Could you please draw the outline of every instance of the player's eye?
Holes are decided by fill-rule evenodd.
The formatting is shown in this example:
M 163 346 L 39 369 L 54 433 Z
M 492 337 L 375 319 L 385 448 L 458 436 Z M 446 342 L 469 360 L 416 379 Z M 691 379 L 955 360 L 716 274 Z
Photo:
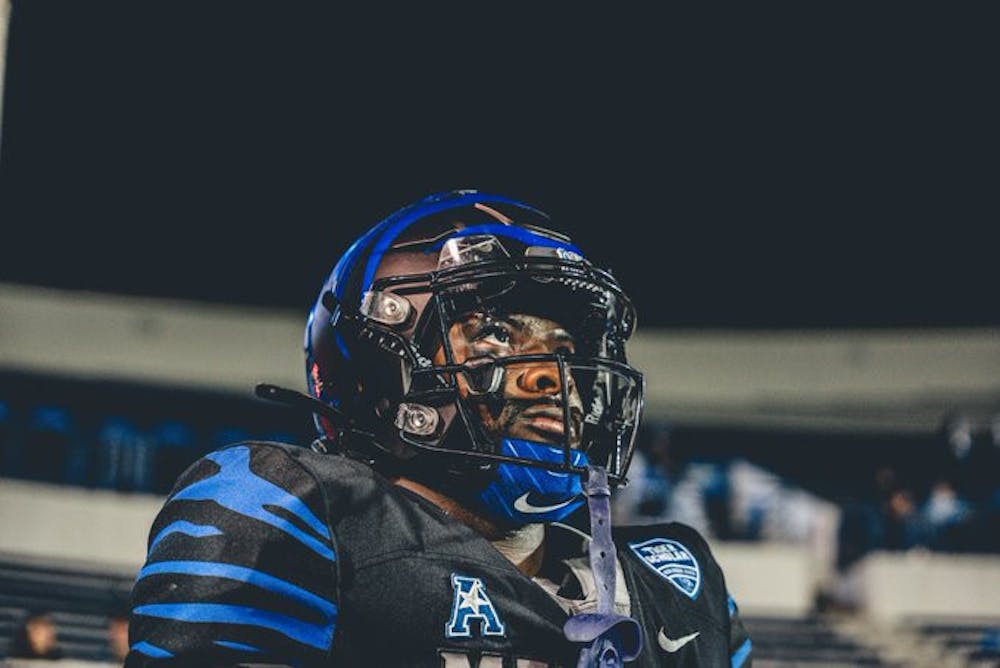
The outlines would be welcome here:
M 511 332 L 501 324 L 493 322 L 483 326 L 476 335 L 474 340 L 491 346 L 508 347 L 511 343 Z

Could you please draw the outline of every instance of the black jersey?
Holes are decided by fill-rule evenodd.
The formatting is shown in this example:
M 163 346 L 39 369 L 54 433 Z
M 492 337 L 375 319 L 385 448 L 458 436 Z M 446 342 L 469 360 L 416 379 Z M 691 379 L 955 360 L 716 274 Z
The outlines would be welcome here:
M 575 666 L 579 649 L 562 635 L 567 613 L 546 590 L 516 569 L 488 541 L 429 502 L 389 483 L 365 464 L 337 455 L 322 455 L 300 447 L 271 443 L 244 443 L 213 452 L 184 472 L 151 528 L 147 560 L 133 589 L 128 666 L 274 664 L 301 666 L 456 667 Z M 614 536 L 633 614 L 645 631 L 645 644 L 636 666 L 750 666 L 750 644 L 719 569 L 703 539 L 688 526 L 668 525 L 617 528 Z

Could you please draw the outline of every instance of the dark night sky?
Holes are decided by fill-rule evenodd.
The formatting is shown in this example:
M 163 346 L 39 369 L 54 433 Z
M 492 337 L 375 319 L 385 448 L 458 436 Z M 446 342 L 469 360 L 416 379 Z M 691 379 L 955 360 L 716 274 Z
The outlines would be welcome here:
M 1000 325 L 995 264 L 997 243 L 986 233 L 997 225 L 996 41 L 968 7 L 920 9 L 855 6 L 810 10 L 771 7 L 680 16 L 596 13 L 497 15 L 485 9 L 436 17 L 385 10 L 382 16 L 357 16 L 288 3 L 95 3 L 14 0 L 5 93 L 0 195 L 0 281 L 308 309 L 325 274 L 351 238 L 392 210 L 429 192 L 471 186 L 529 200 L 565 222 L 594 259 L 611 265 L 640 308 L 640 324 L 679 327 L 807 327 Z

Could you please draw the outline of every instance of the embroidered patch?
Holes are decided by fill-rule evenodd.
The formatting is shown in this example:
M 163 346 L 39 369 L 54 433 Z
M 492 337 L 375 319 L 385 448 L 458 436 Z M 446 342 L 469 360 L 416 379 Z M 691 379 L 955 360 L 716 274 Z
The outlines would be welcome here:
M 701 570 L 697 561 L 689 550 L 679 542 L 664 538 L 656 538 L 645 541 L 629 543 L 629 548 L 648 566 L 693 600 L 699 595 L 701 583 Z
M 465 576 L 454 573 L 450 576 L 454 594 L 453 605 L 450 618 L 445 627 L 445 635 L 450 638 L 472 637 L 470 621 L 476 619 L 480 620 L 481 634 L 489 636 L 504 636 L 505 628 L 485 590 L 485 586 L 480 578 Z

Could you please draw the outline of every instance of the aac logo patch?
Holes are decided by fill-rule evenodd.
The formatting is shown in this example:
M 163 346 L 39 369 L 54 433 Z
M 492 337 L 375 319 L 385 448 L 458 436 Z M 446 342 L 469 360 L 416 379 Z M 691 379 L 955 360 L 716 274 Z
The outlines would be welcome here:
M 690 551 L 679 542 L 664 538 L 655 538 L 646 541 L 629 543 L 629 548 L 648 566 L 693 600 L 698 596 L 702 580 L 700 566 Z
M 445 635 L 450 638 L 471 637 L 472 633 L 470 622 L 475 619 L 481 620 L 481 634 L 489 636 L 505 636 L 505 627 L 485 590 L 485 586 L 480 578 L 452 573 L 451 579 L 454 595 L 451 616 L 445 627 Z

